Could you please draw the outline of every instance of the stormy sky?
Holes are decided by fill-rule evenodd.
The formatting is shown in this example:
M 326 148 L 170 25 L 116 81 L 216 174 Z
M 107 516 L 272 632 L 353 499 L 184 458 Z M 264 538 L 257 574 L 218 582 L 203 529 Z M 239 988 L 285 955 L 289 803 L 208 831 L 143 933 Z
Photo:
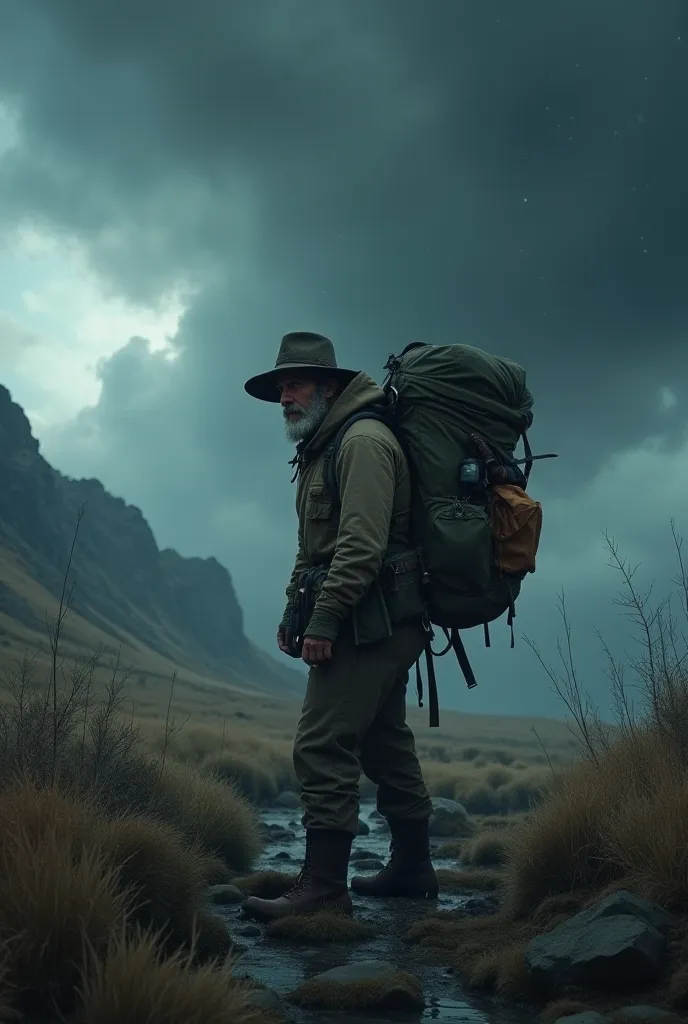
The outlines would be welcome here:
M 536 401 L 532 445 L 561 457 L 535 467 L 530 492 L 543 503 L 545 521 L 537 574 L 526 581 L 518 609 L 517 648 L 510 652 L 505 624 L 494 626 L 492 651 L 481 650 L 481 635 L 468 638 L 481 686 L 468 695 L 453 663 L 442 666 L 443 704 L 475 711 L 560 714 L 561 710 L 521 633 L 550 654 L 558 631 L 555 594 L 565 588 L 582 679 L 605 702 L 598 628 L 618 651 L 632 650 L 628 624 L 612 601 L 619 581 L 607 563 L 601 532 L 610 529 L 644 582 L 666 590 L 673 569 L 670 518 L 688 534 L 688 245 L 688 137 L 688 12 L 684 0 L 201 0 L 0 0 L 0 377 L 28 412 L 47 458 L 70 476 L 92 476 L 145 511 L 160 544 L 222 559 L 234 576 L 251 637 L 270 649 L 294 552 L 293 492 L 279 411 L 245 396 L 244 378 L 272 366 L 282 333 L 297 329 L 322 331 L 334 339 L 340 363 L 381 377 L 386 356 L 413 340 L 474 343 L 523 363 Z

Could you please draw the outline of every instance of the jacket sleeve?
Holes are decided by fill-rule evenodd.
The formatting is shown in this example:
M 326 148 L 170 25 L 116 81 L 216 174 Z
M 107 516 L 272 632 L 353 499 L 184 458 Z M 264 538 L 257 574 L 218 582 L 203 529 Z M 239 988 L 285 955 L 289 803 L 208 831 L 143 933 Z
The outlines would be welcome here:
M 290 624 L 291 618 L 291 605 L 294 593 L 296 589 L 299 577 L 308 567 L 304 552 L 302 531 L 299 525 L 298 536 L 298 544 L 294 567 L 286 592 L 287 603 L 285 609 L 279 628 L 285 628 Z
M 341 622 L 362 598 L 378 574 L 388 545 L 396 482 L 395 457 L 393 447 L 383 439 L 354 433 L 341 446 L 337 462 L 341 507 L 336 549 L 327 577 L 316 602 L 306 635 L 336 641 Z

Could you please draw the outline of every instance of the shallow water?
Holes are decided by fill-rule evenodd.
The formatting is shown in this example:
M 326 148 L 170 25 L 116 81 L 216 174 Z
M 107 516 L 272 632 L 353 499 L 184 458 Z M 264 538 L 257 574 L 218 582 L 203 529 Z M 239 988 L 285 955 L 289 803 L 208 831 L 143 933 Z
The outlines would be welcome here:
M 352 893 L 357 920 L 375 922 L 377 933 L 374 938 L 357 943 L 322 946 L 298 946 L 279 940 L 265 940 L 260 926 L 261 935 L 247 936 L 241 934 L 245 926 L 256 924 L 242 919 L 240 907 L 216 907 L 217 912 L 228 921 L 232 934 L 247 949 L 237 966 L 237 973 L 250 975 L 284 997 L 303 981 L 327 969 L 348 963 L 371 959 L 390 961 L 417 974 L 422 980 L 427 1006 L 421 1014 L 363 1015 L 304 1010 L 290 1005 L 284 1007 L 289 1019 L 302 1024 L 354 1022 L 358 1024 L 378 1024 L 382 1021 L 413 1022 L 437 1021 L 456 1024 L 531 1024 L 532 1013 L 464 992 L 458 979 L 444 968 L 431 962 L 427 950 L 403 944 L 401 938 L 409 925 L 432 909 L 449 910 L 460 906 L 477 893 L 441 894 L 436 903 L 406 900 L 370 901 Z M 296 838 L 268 843 L 255 870 L 271 869 L 289 873 L 299 870 L 305 847 L 305 834 L 298 821 L 299 811 L 277 809 L 263 812 L 264 823 L 279 825 L 296 833 Z M 353 849 L 370 851 L 371 856 L 386 860 L 390 834 L 369 816 L 374 812 L 374 804 L 362 804 L 361 816 L 371 827 L 371 835 L 357 837 Z M 435 859 L 436 867 L 456 868 L 455 862 Z M 363 873 L 353 861 L 350 874 Z

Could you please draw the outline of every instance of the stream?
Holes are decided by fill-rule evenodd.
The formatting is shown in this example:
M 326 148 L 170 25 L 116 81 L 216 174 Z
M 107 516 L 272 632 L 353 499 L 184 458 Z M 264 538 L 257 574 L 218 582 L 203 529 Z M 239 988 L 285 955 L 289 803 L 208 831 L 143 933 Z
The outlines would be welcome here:
M 417 974 L 422 981 L 427 1006 L 422 1013 L 375 1015 L 306 1010 L 287 1004 L 283 1008 L 288 1019 L 298 1024 L 378 1024 L 382 1021 L 406 1021 L 418 1024 L 429 1020 L 455 1024 L 532 1024 L 532 1013 L 463 990 L 459 979 L 445 968 L 429 961 L 428 951 L 421 947 L 405 945 L 400 939 L 410 925 L 433 909 L 452 910 L 481 893 L 441 893 L 436 903 L 407 900 L 370 901 L 352 892 L 356 920 L 375 923 L 377 934 L 373 938 L 354 943 L 311 946 L 298 945 L 281 940 L 263 938 L 263 927 L 243 919 L 240 906 L 219 906 L 213 909 L 227 921 L 232 935 L 246 950 L 237 966 L 237 973 L 250 975 L 283 997 L 305 980 L 330 968 L 366 960 L 390 961 Z M 288 836 L 270 840 L 254 869 L 294 873 L 299 870 L 305 849 L 305 833 L 298 821 L 299 811 L 291 809 L 274 808 L 261 813 L 266 826 L 279 826 L 296 834 L 295 839 Z M 390 832 L 375 819 L 374 803 L 361 803 L 361 819 L 371 827 L 370 835 L 356 837 L 353 850 L 367 850 L 372 857 L 387 861 Z M 434 858 L 435 867 L 456 868 L 456 862 Z M 364 872 L 352 861 L 350 875 Z

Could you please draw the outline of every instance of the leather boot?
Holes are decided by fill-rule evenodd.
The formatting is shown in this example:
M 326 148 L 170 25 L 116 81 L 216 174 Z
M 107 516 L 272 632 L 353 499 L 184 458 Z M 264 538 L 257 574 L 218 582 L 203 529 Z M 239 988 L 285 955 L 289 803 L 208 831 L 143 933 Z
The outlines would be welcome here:
M 325 910 L 336 910 L 351 916 L 353 909 L 347 883 L 348 867 L 353 837 L 351 832 L 313 829 L 306 832 L 306 855 L 303 867 L 293 888 L 277 899 L 268 900 L 252 896 L 245 901 L 242 909 L 246 915 L 258 920 L 267 921 L 292 915 L 303 915 Z
M 438 895 L 438 881 L 430 859 L 429 820 L 411 821 L 390 818 L 389 823 L 392 836 L 390 847 L 390 859 L 386 866 L 374 876 L 355 876 L 350 883 L 355 892 L 373 898 L 402 897 L 411 898 L 436 899 Z

